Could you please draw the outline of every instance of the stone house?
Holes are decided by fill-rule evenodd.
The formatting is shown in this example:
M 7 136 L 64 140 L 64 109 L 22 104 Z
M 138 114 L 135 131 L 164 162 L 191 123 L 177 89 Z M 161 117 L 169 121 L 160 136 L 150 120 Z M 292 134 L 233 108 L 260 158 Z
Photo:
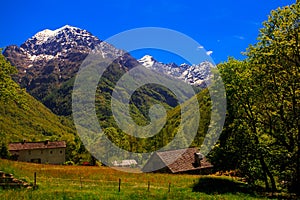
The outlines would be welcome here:
M 167 173 L 171 173 L 176 174 L 174 173 L 195 174 L 210 174 L 212 170 L 213 166 L 199 151 L 197 148 L 186 148 L 188 149 L 169 150 L 171 151 L 154 152 L 148 161 L 142 169 L 143 172 L 150 172 Z
M 66 146 L 66 142 L 64 141 L 56 141 L 52 142 L 47 140 L 48 141 L 40 142 L 26 142 L 26 141 L 15 143 L 11 143 L 8 145 L 8 149 L 14 160 L 26 162 L 42 163 L 55 164 L 62 164 L 65 162 Z

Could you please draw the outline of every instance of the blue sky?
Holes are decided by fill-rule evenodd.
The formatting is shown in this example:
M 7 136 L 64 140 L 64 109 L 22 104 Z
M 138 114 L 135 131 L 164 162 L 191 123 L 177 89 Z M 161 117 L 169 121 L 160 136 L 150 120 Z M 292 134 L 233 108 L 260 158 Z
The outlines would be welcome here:
M 211 55 L 215 62 L 218 63 L 227 60 L 228 56 L 232 56 L 238 59 L 243 59 L 241 52 L 245 51 L 249 44 L 255 44 L 259 31 L 262 26 L 262 22 L 266 20 L 271 10 L 280 7 L 294 3 L 296 1 L 288 0 L 269 0 L 261 1 L 215 0 L 209 1 L 193 0 L 189 1 L 169 0 L 160 1 L 156 0 L 151 1 L 135 0 L 71 1 L 21 1 L 17 0 L 15 1 L 5 1 L 1 3 L 0 38 L 0 47 L 4 47 L 8 45 L 15 44 L 19 45 L 37 32 L 47 28 L 53 30 L 58 28 L 67 24 L 88 30 L 90 32 L 99 38 L 104 40 L 120 32 L 130 29 L 142 27 L 162 27 L 172 29 L 183 33 L 191 37 L 203 46 L 208 51 L 214 51 Z M 168 63 L 172 61 L 181 62 L 179 58 L 175 58 L 162 52 L 148 50 L 146 51 L 133 52 L 134 57 L 139 57 L 146 53 L 151 53 L 157 60 Z

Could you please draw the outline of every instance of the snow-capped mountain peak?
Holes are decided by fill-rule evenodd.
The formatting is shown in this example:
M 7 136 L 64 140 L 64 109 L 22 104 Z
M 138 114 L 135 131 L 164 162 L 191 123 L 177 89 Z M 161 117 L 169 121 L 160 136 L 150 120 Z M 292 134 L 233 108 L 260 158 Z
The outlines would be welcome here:
M 101 52 L 104 58 L 113 58 L 120 57 L 120 61 L 125 62 L 123 58 L 129 58 L 131 55 L 125 55 L 125 52 L 105 42 L 100 40 L 87 31 L 79 28 L 68 25 L 62 27 L 55 30 L 46 29 L 37 33 L 23 43 L 20 47 L 16 46 L 8 46 L 3 53 L 9 61 L 18 67 L 19 71 L 19 82 L 25 81 L 28 85 L 32 84 L 33 79 L 32 74 L 35 74 L 36 77 L 43 77 L 55 74 L 57 75 L 59 81 L 67 80 L 72 76 L 70 75 L 77 71 L 80 64 L 86 57 L 89 53 L 95 50 Z M 180 66 L 174 63 L 165 64 L 158 61 L 150 55 L 146 55 L 138 60 L 139 63 L 150 69 L 160 73 L 174 77 L 196 86 L 205 86 L 207 78 L 210 76 L 210 65 L 208 62 L 204 62 L 197 65 L 181 64 Z M 137 64 L 135 60 L 129 59 L 132 65 Z
M 39 41 L 41 42 L 45 42 L 48 38 L 54 35 L 54 31 L 47 29 L 44 30 L 39 32 L 32 37 L 35 38 Z
M 149 55 L 146 55 L 144 56 L 140 59 L 138 61 L 139 63 L 148 68 L 150 68 L 155 64 L 153 63 L 157 62 L 153 57 Z
M 59 33 L 64 32 L 68 30 L 70 30 L 74 33 L 80 33 L 81 28 L 80 30 L 79 28 L 68 25 L 66 25 L 62 27 L 55 30 L 46 29 L 39 32 L 35 34 L 32 38 L 33 39 L 37 39 L 36 44 L 42 44 L 46 42 L 49 38 L 52 38 L 59 34 Z
M 209 80 L 211 76 L 210 69 L 213 65 L 209 62 L 203 62 L 197 65 L 191 65 L 184 63 L 180 65 L 179 66 L 174 63 L 165 64 L 156 60 L 151 56 L 150 55 L 146 55 L 137 61 L 144 66 L 150 69 L 165 75 L 173 77 L 183 81 L 191 85 L 193 85 L 201 87 L 206 87 L 208 83 L 209 85 Z
M 44 82 L 54 82 L 58 84 L 67 80 L 77 72 L 81 64 L 90 53 L 95 50 L 101 52 L 105 58 L 118 58 L 124 55 L 125 52 L 99 39 L 86 30 L 68 25 L 62 27 L 55 30 L 46 29 L 37 33 L 27 40 L 19 47 L 15 45 L 8 46 L 4 51 L 3 54 L 13 65 L 17 66 L 19 71 L 18 76 L 18 82 L 29 88 L 41 87 L 43 86 L 36 86 Z M 131 59 L 129 55 L 126 55 L 120 59 L 120 63 L 125 62 Z
M 55 32 L 59 32 L 59 31 L 67 29 L 76 30 L 82 30 L 80 28 L 68 25 L 64 25 L 64 26 L 55 30 Z
M 20 48 L 22 48 L 27 54 L 30 59 L 51 58 L 59 55 L 72 49 L 73 50 L 87 53 L 101 43 L 101 40 L 100 40 L 87 31 L 79 28 L 68 25 L 63 26 L 63 27 L 53 30 L 46 29 L 37 33 L 32 37 L 22 44 Z

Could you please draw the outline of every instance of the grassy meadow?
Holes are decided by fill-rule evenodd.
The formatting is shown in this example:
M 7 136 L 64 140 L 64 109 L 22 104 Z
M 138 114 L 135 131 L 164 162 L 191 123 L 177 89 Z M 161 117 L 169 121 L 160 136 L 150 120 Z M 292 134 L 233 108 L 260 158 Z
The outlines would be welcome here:
M 196 175 L 181 175 L 142 173 L 128 173 L 120 171 L 107 167 L 75 166 L 71 166 L 49 165 L 26 163 L 4 160 L 0 160 L 0 170 L 14 174 L 15 178 L 23 179 L 31 183 L 34 183 L 34 172 L 37 172 L 37 189 L 7 189 L 9 190 L 0 189 L 0 199 L 29 199 L 117 199 L 264 199 L 252 193 L 247 189 L 246 184 L 235 181 L 229 177 L 200 176 Z M 119 179 L 121 179 L 121 187 L 119 193 Z

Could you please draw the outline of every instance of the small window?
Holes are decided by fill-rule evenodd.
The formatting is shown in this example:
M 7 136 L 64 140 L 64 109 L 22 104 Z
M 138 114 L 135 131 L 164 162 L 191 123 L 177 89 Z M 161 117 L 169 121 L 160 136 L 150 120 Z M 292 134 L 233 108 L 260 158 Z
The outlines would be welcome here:
M 28 154 L 31 155 L 31 151 L 29 149 Z
M 43 150 L 41 150 L 41 154 L 43 154 Z
M 54 152 L 50 151 L 50 155 L 51 154 Z
M 64 153 L 62 152 L 64 151 L 60 151 L 60 154 Z

